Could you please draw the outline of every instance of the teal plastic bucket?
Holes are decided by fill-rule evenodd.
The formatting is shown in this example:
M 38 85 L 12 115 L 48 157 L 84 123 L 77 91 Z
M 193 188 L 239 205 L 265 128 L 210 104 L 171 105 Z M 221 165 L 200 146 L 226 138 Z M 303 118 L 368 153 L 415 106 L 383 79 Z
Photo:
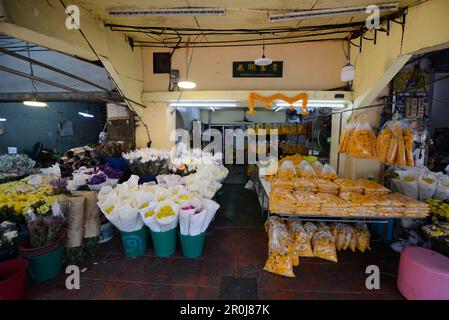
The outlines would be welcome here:
M 205 232 L 195 236 L 190 236 L 179 234 L 180 237 L 183 254 L 185 257 L 190 258 L 197 258 L 201 256 L 203 251 L 205 239 Z
M 163 232 L 157 232 L 151 231 L 151 236 L 156 257 L 166 257 L 170 256 L 174 254 L 176 249 L 176 228 Z
M 42 282 L 49 280 L 54 278 L 61 272 L 64 252 L 64 241 L 61 240 L 57 242 L 57 246 L 53 243 L 43 247 L 32 249 L 34 248 L 27 248 L 22 246 L 19 250 L 20 255 L 29 262 L 29 267 L 28 269 L 31 276 L 35 281 Z
M 148 232 L 146 227 L 142 227 L 141 229 L 133 232 L 125 232 L 121 231 L 121 237 L 123 246 L 126 256 L 130 257 L 134 257 L 139 256 L 145 253 L 147 249 L 148 237 Z

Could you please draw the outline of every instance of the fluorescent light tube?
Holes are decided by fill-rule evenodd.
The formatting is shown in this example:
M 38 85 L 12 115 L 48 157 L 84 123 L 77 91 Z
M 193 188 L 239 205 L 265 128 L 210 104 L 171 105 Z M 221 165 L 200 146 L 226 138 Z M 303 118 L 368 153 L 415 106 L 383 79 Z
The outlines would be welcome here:
M 35 107 L 46 107 L 48 106 L 47 103 L 43 102 L 41 102 L 34 100 L 30 100 L 28 101 L 23 101 L 23 104 L 28 106 Z
M 89 118 L 94 118 L 94 115 L 88 113 L 80 112 L 78 114 L 84 117 Z
M 312 101 L 307 103 L 307 107 L 318 108 L 322 107 L 337 108 L 345 108 L 346 104 L 342 102 L 336 102 L 330 101 L 324 102 L 318 102 Z M 291 105 L 285 102 L 279 102 L 275 104 L 278 107 L 288 107 Z M 296 107 L 302 107 L 302 103 L 294 103 L 293 106 Z
M 238 107 L 239 105 L 238 103 L 216 102 L 176 102 L 174 103 L 170 103 L 171 108 L 172 107 L 212 107 L 216 108 L 217 107 Z
M 279 106 L 275 108 L 274 111 L 275 112 L 276 112 L 280 111 L 284 109 L 284 107 Z
M 348 7 L 327 9 L 307 10 L 292 12 L 288 13 L 278 14 L 269 15 L 268 22 L 273 22 L 295 20 L 301 20 L 306 19 L 328 17 L 349 15 L 366 13 L 366 6 L 361 6 L 359 7 Z M 391 3 L 379 4 L 377 6 L 380 11 L 398 11 L 399 7 L 399 2 L 395 2 Z
M 168 16 L 198 16 L 202 15 L 215 16 L 222 16 L 226 14 L 225 8 L 206 8 L 201 7 L 197 8 L 173 8 L 143 9 L 109 9 L 107 13 L 111 16 Z
M 0 118 L 0 122 L 4 122 L 8 119 L 5 118 Z

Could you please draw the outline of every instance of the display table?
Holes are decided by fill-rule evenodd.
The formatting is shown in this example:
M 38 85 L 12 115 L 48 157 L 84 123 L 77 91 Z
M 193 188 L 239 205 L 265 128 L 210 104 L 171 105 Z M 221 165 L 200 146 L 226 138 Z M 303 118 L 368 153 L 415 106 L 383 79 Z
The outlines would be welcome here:
M 263 176 L 260 176 L 256 173 L 254 178 L 255 186 L 261 207 L 261 218 L 272 215 L 278 216 L 285 220 L 298 219 L 305 221 L 320 222 L 330 222 L 353 223 L 365 223 L 378 225 L 373 229 L 378 230 L 375 232 L 386 240 L 391 240 L 393 236 L 395 219 L 423 218 L 422 216 L 404 215 L 400 215 L 396 214 L 392 215 L 349 215 L 341 214 L 343 215 L 322 214 L 299 214 L 271 212 L 269 207 L 271 187 L 271 183 Z

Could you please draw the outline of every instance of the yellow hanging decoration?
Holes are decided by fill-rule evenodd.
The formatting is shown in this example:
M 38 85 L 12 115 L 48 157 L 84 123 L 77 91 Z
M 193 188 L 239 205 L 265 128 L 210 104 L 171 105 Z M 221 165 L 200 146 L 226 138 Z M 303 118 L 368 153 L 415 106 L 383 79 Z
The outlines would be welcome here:
M 270 103 L 276 100 L 281 100 L 286 102 L 290 105 L 289 108 L 291 111 L 294 107 L 293 104 L 298 101 L 302 99 L 302 109 L 301 114 L 305 116 L 309 114 L 307 110 L 308 96 L 306 93 L 301 93 L 293 97 L 288 97 L 283 94 L 279 93 L 273 95 L 269 97 L 264 97 L 256 93 L 250 93 L 248 101 L 248 107 L 249 109 L 248 114 L 254 114 L 256 113 L 254 104 L 256 100 L 264 102 L 264 107 L 267 109 L 271 109 Z

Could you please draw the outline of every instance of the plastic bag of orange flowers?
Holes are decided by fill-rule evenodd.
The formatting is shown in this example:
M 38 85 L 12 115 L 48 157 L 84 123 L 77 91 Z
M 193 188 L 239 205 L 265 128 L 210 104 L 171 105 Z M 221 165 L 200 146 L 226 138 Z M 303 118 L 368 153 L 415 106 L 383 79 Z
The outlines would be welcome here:
M 349 137 L 348 144 L 348 154 L 356 158 L 363 158 L 370 159 L 375 157 L 376 153 L 376 137 L 368 121 L 368 117 L 366 114 L 358 115 L 356 122 L 354 124 L 355 128 L 353 132 Z
M 385 164 L 393 166 L 414 166 L 413 152 L 414 142 L 414 133 L 408 121 L 404 120 L 398 121 L 394 120 L 386 123 L 384 126 L 377 139 L 376 146 L 376 156 L 379 161 Z

